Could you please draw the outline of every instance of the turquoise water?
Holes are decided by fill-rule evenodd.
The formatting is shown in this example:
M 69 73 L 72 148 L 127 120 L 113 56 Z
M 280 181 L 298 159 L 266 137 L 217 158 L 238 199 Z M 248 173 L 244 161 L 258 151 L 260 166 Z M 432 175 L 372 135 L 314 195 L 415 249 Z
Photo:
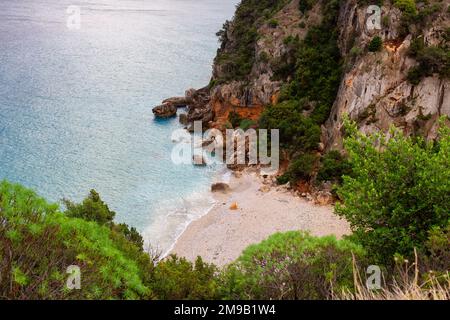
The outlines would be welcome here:
M 105 201 L 117 212 L 117 220 L 137 227 L 153 245 L 167 249 L 189 220 L 199 215 L 212 205 L 206 193 L 216 168 L 198 168 L 191 166 L 176 166 L 169 160 L 172 148 L 171 133 L 180 126 L 177 120 L 155 121 L 150 109 L 165 97 L 184 94 L 184 89 L 206 85 L 210 79 L 212 61 L 218 44 L 215 34 L 225 20 L 231 18 L 237 1 L 213 0 L 68 0 L 1 0 L 0 5 L 0 179 L 7 179 L 37 190 L 39 194 L 55 202 L 65 197 L 79 201 L 93 188 L 100 192 Z M 69 30 L 66 25 L 68 5 L 78 5 L 81 9 L 81 30 Z

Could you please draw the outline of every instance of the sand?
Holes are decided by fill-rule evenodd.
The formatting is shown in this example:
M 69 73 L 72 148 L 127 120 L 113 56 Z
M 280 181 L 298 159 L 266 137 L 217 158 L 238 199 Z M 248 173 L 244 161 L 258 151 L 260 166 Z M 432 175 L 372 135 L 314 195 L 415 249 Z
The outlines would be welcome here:
M 214 193 L 217 203 L 210 212 L 196 221 L 192 222 L 178 240 L 171 253 L 184 257 L 191 261 L 200 256 L 207 262 L 222 266 L 230 263 L 237 259 L 245 248 L 252 244 L 258 243 L 275 233 L 297 230 L 305 230 L 316 236 L 335 235 L 339 238 L 350 233 L 349 224 L 335 215 L 332 206 L 319 206 L 303 198 L 296 196 L 284 187 L 267 187 L 258 173 L 248 171 L 243 173 L 241 177 L 232 176 L 229 182 L 231 189 L 228 193 Z M 229 208 L 235 203 L 238 207 L 237 211 Z

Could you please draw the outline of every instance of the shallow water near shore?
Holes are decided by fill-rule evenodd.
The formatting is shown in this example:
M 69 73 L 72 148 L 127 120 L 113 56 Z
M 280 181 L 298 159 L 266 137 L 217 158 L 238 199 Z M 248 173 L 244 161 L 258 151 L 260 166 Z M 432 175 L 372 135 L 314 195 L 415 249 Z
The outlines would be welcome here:
M 51 201 L 58 201 L 64 197 L 79 201 L 94 187 L 116 213 L 116 220 L 134 226 L 145 235 L 147 242 L 167 251 L 189 221 L 205 213 L 212 204 L 208 191 L 216 169 L 211 167 L 176 166 L 171 161 L 172 142 L 170 133 L 181 127 L 177 119 L 155 122 L 150 108 L 169 96 L 184 94 L 184 89 L 203 86 L 209 82 L 211 66 L 218 44 L 215 34 L 226 20 L 232 17 L 236 1 L 208 0 L 154 0 L 150 1 L 100 0 L 83 1 L 63 0 L 2 0 L 0 4 L 0 178 L 23 184 Z M 78 5 L 81 9 L 81 30 L 69 30 L 66 26 L 68 5 Z

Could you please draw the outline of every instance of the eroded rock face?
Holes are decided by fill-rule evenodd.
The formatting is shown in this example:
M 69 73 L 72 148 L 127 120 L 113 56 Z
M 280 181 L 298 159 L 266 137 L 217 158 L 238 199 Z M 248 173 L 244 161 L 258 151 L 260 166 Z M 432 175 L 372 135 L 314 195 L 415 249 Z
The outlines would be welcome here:
M 179 107 L 185 107 L 191 103 L 192 103 L 191 99 L 190 99 L 187 97 L 171 97 L 173 98 L 169 98 L 163 101 L 163 104 L 169 104 L 173 105 L 178 108 Z
M 323 128 L 322 140 L 327 149 L 342 149 L 342 118 L 344 113 L 357 122 L 360 130 L 367 133 L 379 130 L 387 132 L 392 124 L 401 129 L 407 134 L 420 134 L 429 139 L 435 138 L 439 116 L 445 115 L 450 116 L 450 80 L 440 79 L 438 75 L 425 78 L 417 85 L 411 84 L 407 79 L 408 70 L 416 64 L 415 60 L 408 57 L 408 52 L 411 42 L 411 36 L 401 39 L 398 32 L 401 14 L 399 10 L 390 6 L 382 6 L 382 15 L 388 16 L 391 22 L 380 30 L 371 31 L 366 30 L 366 7 L 358 8 L 355 0 L 346 2 L 345 7 L 341 11 L 339 19 L 341 33 L 339 42 L 341 53 L 349 58 L 351 49 L 348 45 L 351 37 L 356 37 L 354 41 L 360 48 L 364 48 L 376 34 L 383 39 L 384 47 L 381 52 L 367 53 L 357 57 L 351 68 L 344 76 L 328 121 Z M 442 12 L 434 19 L 426 30 L 422 30 L 425 42 L 429 45 L 438 45 L 441 33 L 450 26 L 448 14 Z

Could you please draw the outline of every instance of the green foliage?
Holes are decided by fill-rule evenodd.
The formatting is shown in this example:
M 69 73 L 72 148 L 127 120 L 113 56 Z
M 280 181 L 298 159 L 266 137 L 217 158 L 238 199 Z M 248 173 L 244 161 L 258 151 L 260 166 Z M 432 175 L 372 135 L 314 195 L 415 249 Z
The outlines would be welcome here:
M 338 194 L 343 203 L 336 206 L 336 213 L 350 221 L 354 237 L 378 260 L 389 265 L 395 252 L 410 258 L 415 248 L 422 249 L 429 233 L 435 227 L 446 227 L 449 219 L 450 205 L 450 168 L 449 164 L 450 152 L 450 129 L 443 124 L 440 130 L 440 138 L 438 142 L 424 142 L 422 138 L 411 139 L 396 130 L 391 130 L 389 139 L 383 134 L 379 133 L 368 136 L 358 132 L 356 125 L 346 120 L 345 131 L 350 136 L 345 139 L 345 147 L 349 155 L 349 160 L 352 167 L 352 177 L 344 176 L 343 185 L 338 188 Z
M 242 118 L 237 112 L 231 111 L 233 112 L 230 112 L 228 117 L 228 121 L 231 125 L 232 128 L 238 128 L 238 127 L 244 130 L 245 131 L 257 125 L 258 124 L 254 120 Z
M 65 199 L 63 201 L 66 207 L 65 215 L 74 218 L 79 218 L 88 221 L 94 221 L 102 225 L 108 226 L 115 232 L 121 233 L 127 240 L 135 244 L 139 248 L 143 249 L 144 241 L 142 237 L 136 229 L 125 224 L 115 224 L 113 221 L 115 216 L 115 212 L 111 211 L 106 203 L 102 201 L 101 197 L 95 190 L 91 190 L 88 196 L 84 199 L 82 203 L 77 204 Z
M 317 177 L 318 181 L 332 181 L 342 183 L 342 176 L 351 174 L 351 167 L 346 158 L 343 157 L 340 152 L 333 150 L 324 155 L 321 160 L 321 165 Z
M 359 56 L 362 52 L 363 50 L 359 47 L 356 46 L 352 47 L 350 51 L 350 55 L 354 56 L 355 57 Z
M 302 13 L 305 13 L 313 8 L 313 7 L 317 2 L 317 0 L 301 0 L 299 3 L 299 8 Z
M 243 119 L 240 116 L 237 112 L 233 111 L 231 111 L 228 116 L 228 122 L 231 124 L 232 128 L 237 128 L 240 124 Z
M 240 122 L 239 126 L 241 129 L 245 131 L 253 127 L 257 126 L 257 122 L 253 120 L 249 119 L 244 119 Z
M 337 240 L 333 237 L 315 238 L 306 233 L 298 232 L 283 233 L 276 234 L 259 244 L 248 247 L 237 261 L 226 269 L 222 276 L 224 284 L 222 290 L 225 297 L 229 299 L 262 299 L 266 300 L 273 299 L 326 299 L 331 297 L 332 291 L 339 292 L 344 289 L 352 290 L 353 286 L 352 263 L 352 253 L 361 261 L 364 255 L 362 248 L 346 240 Z
M 264 63 L 268 63 L 270 59 L 268 53 L 264 51 L 262 52 L 261 52 L 259 57 L 259 61 Z
M 380 36 L 375 36 L 368 45 L 368 50 L 371 52 L 376 52 L 381 50 L 383 42 Z
M 146 278 L 151 268 L 149 258 L 138 248 L 129 242 L 120 234 L 112 232 L 107 226 L 102 226 L 97 223 L 70 217 L 59 212 L 57 205 L 48 204 L 44 199 L 38 197 L 35 193 L 20 186 L 3 181 L 0 185 L 0 253 L 2 260 L 0 267 L 0 297 L 12 299 L 133 299 L 151 297 L 151 292 L 146 284 Z M 67 277 L 66 270 L 69 265 L 79 266 L 81 270 L 81 290 L 67 290 L 66 285 Z
M 290 163 L 288 170 L 285 175 L 288 177 L 290 182 L 295 182 L 299 180 L 308 180 L 310 179 L 315 166 L 316 160 L 317 160 L 315 155 L 308 153 L 299 156 Z
M 423 262 L 424 267 L 423 268 L 424 272 L 429 272 L 430 270 L 441 274 L 445 274 L 448 278 L 448 270 L 450 270 L 450 223 L 448 223 L 446 227 L 433 227 L 429 233 L 429 236 L 426 242 L 421 254 Z
M 170 257 L 160 262 L 156 267 L 152 278 L 151 287 L 153 292 L 157 295 L 159 299 L 166 300 L 181 300 L 185 299 L 192 300 L 206 300 L 219 299 L 218 290 L 218 284 L 216 276 L 217 271 L 216 266 L 204 263 L 200 257 L 196 260 L 195 265 L 185 259 L 174 256 Z
M 399 27 L 399 37 L 405 37 L 413 31 L 413 27 L 418 21 L 418 12 L 416 7 L 415 0 L 395 0 L 393 4 L 402 11 L 402 15 Z
M 310 118 L 303 116 L 301 106 L 295 101 L 286 101 L 276 105 L 267 107 L 262 114 L 259 122 L 261 128 L 272 129 L 280 129 L 280 143 L 286 147 L 293 146 L 296 150 L 305 151 L 315 150 L 318 146 L 321 132 L 320 127 Z
M 111 224 L 115 216 L 115 212 L 111 211 L 106 203 L 102 201 L 99 194 L 95 190 L 91 190 L 87 198 L 80 204 L 75 204 L 69 200 L 65 199 L 63 201 L 67 209 L 65 213 L 70 217 L 83 219 L 87 221 L 94 221 L 102 225 L 107 224 Z
M 286 54 L 281 60 L 282 63 L 274 68 L 274 79 L 286 79 L 289 77 L 293 78 L 286 90 L 285 94 L 288 98 L 297 100 L 302 106 L 302 108 L 312 108 L 311 118 L 317 123 L 321 124 L 328 118 L 331 107 L 335 99 L 341 78 L 342 61 L 337 43 L 337 19 L 340 2 L 336 0 L 324 3 L 324 17 L 320 26 L 311 26 L 304 40 L 290 43 L 290 47 Z
M 269 20 L 268 24 L 271 28 L 275 28 L 279 25 L 279 21 L 278 20 L 273 18 L 274 19 Z

